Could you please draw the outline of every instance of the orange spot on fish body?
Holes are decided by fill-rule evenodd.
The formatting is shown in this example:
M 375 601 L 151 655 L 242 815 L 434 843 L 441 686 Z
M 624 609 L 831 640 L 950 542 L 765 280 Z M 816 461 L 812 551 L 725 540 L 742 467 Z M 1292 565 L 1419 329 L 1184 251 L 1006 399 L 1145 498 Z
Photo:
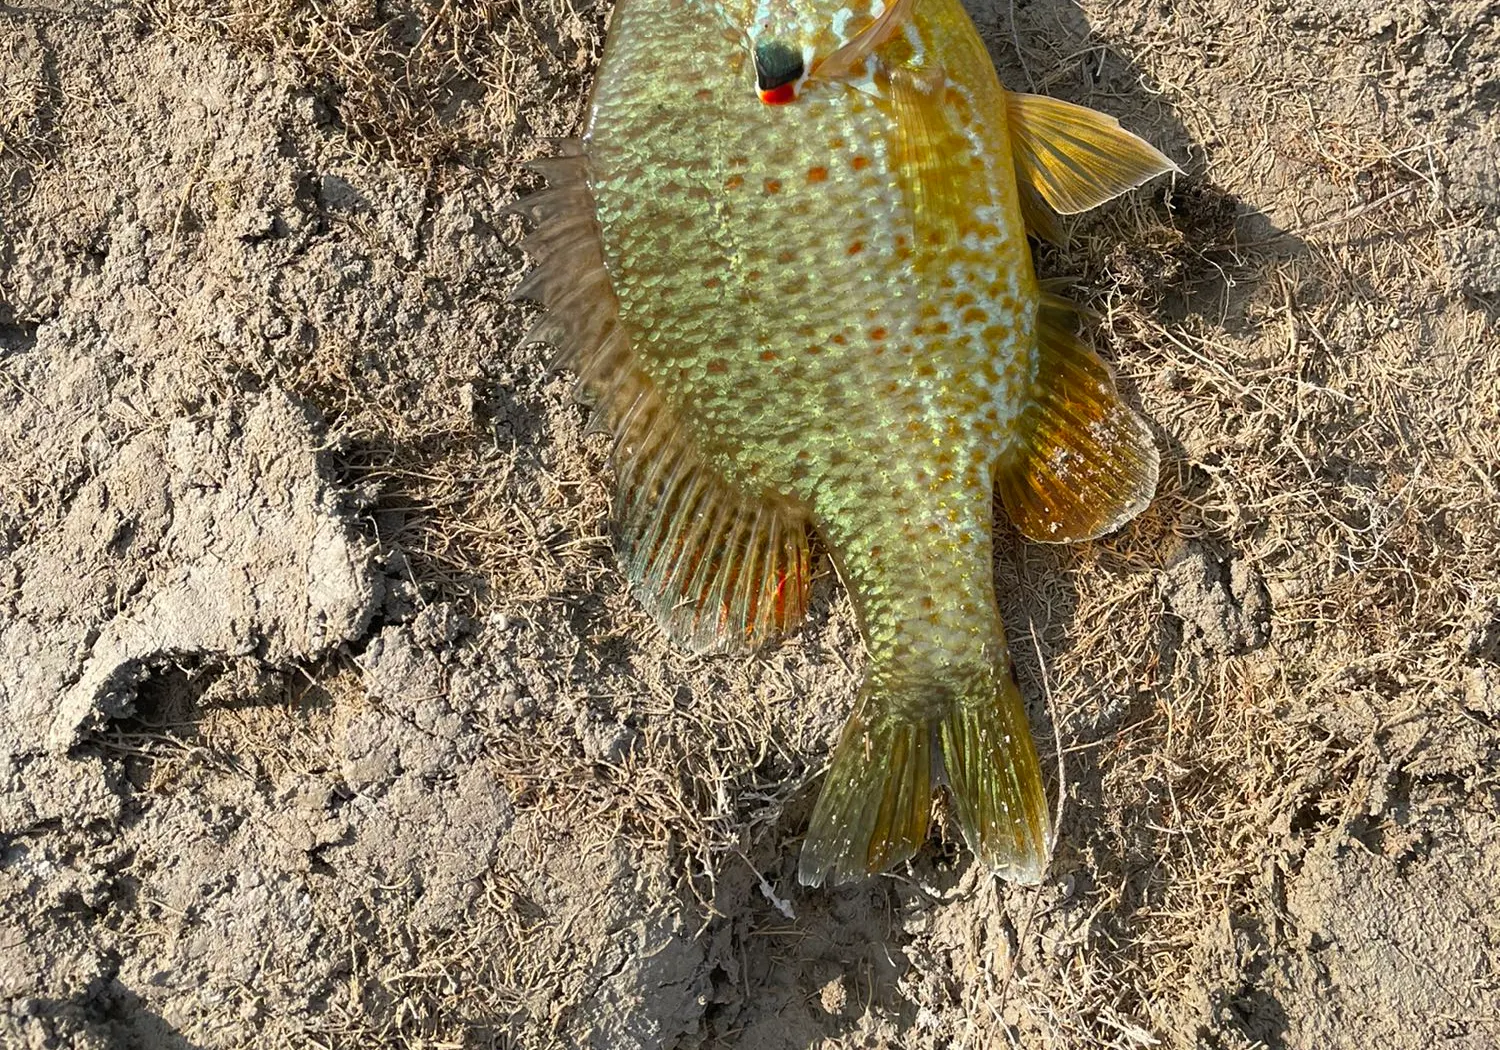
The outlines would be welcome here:
M 764 189 L 767 194 L 776 194 L 780 192 L 782 184 L 780 180 L 776 179 L 767 179 L 764 183 Z
M 851 256 L 856 255 L 863 251 L 864 245 L 862 241 L 857 240 L 850 243 L 847 248 L 847 254 Z
M 967 308 L 962 315 L 962 320 L 967 324 L 976 324 L 988 320 L 988 316 L 987 312 L 978 306 Z
M 852 158 L 851 165 L 855 170 L 863 170 L 869 167 L 872 162 L 869 157 L 862 155 L 857 155 Z
M 807 173 L 807 180 L 811 183 L 820 183 L 826 181 L 828 174 L 828 169 L 823 166 L 816 166 L 809 169 Z
M 871 339 L 877 341 L 884 340 L 888 334 L 888 330 L 882 326 L 878 326 L 869 330 L 868 334 Z
M 767 362 L 772 362 L 778 360 L 778 355 L 772 350 L 767 349 L 762 351 L 759 356 L 760 360 Z
M 737 174 L 729 176 L 725 181 L 723 186 L 727 189 L 732 190 L 740 188 L 744 183 L 744 178 Z

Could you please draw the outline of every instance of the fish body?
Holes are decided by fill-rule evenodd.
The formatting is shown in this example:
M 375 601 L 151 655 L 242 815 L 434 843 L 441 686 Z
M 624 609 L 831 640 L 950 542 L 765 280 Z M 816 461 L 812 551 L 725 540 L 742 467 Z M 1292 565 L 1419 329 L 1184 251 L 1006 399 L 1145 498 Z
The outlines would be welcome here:
M 1048 208 L 1079 211 L 1171 166 L 1160 154 L 1090 110 L 1006 92 L 958 0 L 906 0 L 862 10 L 818 0 L 619 0 L 581 143 L 541 166 L 552 187 L 522 205 L 539 224 L 527 246 L 542 261 L 521 291 L 549 305 L 535 337 L 557 343 L 616 438 L 618 547 L 633 590 L 675 637 L 700 650 L 752 645 L 795 625 L 807 602 L 809 529 L 819 534 L 851 596 L 871 667 L 839 745 L 804 847 L 799 877 L 811 884 L 878 871 L 912 854 L 926 837 L 933 790 L 946 783 L 968 843 L 996 873 L 1024 883 L 1039 880 L 1051 845 L 1044 789 L 994 597 L 991 535 L 996 491 L 1023 531 L 1042 539 L 1075 539 L 1109 530 L 1143 507 L 1155 485 L 1156 453 L 1146 426 L 1118 400 L 1106 368 L 1070 336 L 1066 306 L 1038 290 L 1026 233 L 1051 228 Z

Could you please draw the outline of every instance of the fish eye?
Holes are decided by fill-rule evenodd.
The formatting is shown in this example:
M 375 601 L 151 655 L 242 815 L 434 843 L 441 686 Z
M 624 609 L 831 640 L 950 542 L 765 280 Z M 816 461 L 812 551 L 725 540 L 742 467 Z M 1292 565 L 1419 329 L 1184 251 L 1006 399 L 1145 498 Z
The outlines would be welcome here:
M 763 39 L 756 42 L 754 48 L 757 87 L 762 101 L 767 104 L 776 105 L 788 103 L 794 100 L 798 83 L 804 76 L 804 60 L 801 52 L 780 39 Z

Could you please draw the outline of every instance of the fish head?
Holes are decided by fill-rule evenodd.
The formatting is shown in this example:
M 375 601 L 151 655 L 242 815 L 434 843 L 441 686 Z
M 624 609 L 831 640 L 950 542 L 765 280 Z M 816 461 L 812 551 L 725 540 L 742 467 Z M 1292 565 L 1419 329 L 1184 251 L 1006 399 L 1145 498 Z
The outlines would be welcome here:
M 796 101 L 805 90 L 821 83 L 856 80 L 867 73 L 868 63 L 875 50 L 906 26 L 915 0 L 718 0 L 716 5 L 733 35 L 740 39 L 749 52 L 755 74 L 754 89 L 762 103 L 781 106 Z

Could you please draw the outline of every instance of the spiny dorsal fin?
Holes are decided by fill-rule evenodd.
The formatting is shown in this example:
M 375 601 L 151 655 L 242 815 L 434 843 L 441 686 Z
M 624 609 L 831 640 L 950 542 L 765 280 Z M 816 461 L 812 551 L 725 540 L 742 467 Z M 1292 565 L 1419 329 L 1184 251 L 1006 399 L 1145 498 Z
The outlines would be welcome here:
M 513 208 L 536 225 L 521 247 L 538 260 L 535 268 L 519 285 L 512 297 L 540 300 L 547 308 L 524 341 L 549 343 L 559 350 L 553 366 L 572 368 L 579 376 L 577 393 L 594 401 L 596 416 L 615 436 L 617 554 L 633 593 L 674 639 L 698 652 L 755 646 L 795 625 L 805 612 L 811 573 L 806 518 L 789 506 L 743 497 L 700 459 L 675 418 L 635 359 L 607 273 L 585 159 L 577 142 L 567 142 L 562 155 L 530 163 L 549 180 L 547 188 L 522 199 Z
M 1043 542 L 1069 542 L 1094 538 L 1117 529 L 1148 506 L 1156 487 L 1160 459 L 1147 423 L 1119 398 L 1109 367 L 1073 334 L 1074 312 L 1067 300 L 1044 294 L 1038 317 L 1036 397 L 1023 417 L 1015 451 L 996 471 L 996 490 L 1012 520 L 1025 536 Z
M 1124 130 L 1112 116 L 1046 96 L 1006 91 L 1007 113 L 1022 210 L 1029 229 L 1052 242 L 1058 240 L 1059 228 L 1053 213 L 1068 215 L 1086 211 L 1135 188 L 1156 175 L 1180 170 L 1172 161 L 1140 137 Z

